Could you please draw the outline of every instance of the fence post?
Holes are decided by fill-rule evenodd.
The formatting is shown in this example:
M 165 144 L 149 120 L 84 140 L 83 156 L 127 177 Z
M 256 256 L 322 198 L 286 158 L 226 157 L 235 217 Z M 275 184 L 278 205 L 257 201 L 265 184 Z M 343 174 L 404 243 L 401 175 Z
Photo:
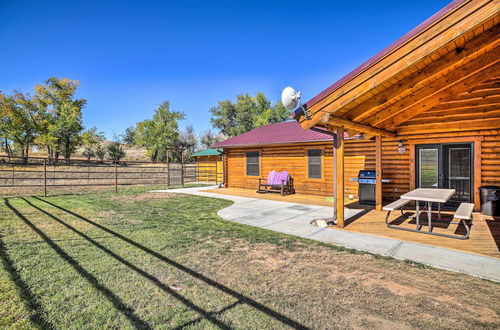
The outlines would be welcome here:
M 43 160 L 44 177 L 44 197 L 47 197 L 47 174 L 46 163 L 46 159 Z
M 184 186 L 184 150 L 181 150 L 181 184 L 183 188 Z
M 114 164 L 115 181 L 115 193 L 119 192 L 118 191 L 118 178 L 117 165 L 118 161 L 117 160 Z

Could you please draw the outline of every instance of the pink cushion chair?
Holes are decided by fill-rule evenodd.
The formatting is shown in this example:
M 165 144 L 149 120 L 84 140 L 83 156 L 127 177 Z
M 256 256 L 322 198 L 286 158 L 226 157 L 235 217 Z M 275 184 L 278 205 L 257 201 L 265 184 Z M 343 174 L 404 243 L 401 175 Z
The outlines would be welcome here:
M 260 193 L 276 192 L 281 193 L 281 195 L 289 194 L 294 193 L 293 185 L 292 180 L 287 171 L 277 172 L 273 170 L 268 175 L 267 179 L 259 178 L 259 186 L 257 192 Z M 265 184 L 262 182 L 265 180 Z

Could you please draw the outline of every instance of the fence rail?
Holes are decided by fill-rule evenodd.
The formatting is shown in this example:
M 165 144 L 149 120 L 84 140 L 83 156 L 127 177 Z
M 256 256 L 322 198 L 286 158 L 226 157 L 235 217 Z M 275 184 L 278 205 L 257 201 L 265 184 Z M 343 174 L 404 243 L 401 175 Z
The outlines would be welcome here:
M 40 157 L 0 156 L 0 194 L 9 194 L 14 190 L 30 193 L 41 192 L 46 196 L 49 190 L 64 187 L 70 188 L 77 187 L 81 189 L 87 187 L 113 187 L 116 192 L 119 186 L 128 185 L 164 185 L 168 187 L 203 181 L 204 182 L 219 183 L 222 178 L 218 175 L 216 164 L 174 163 L 156 163 L 141 161 L 102 161 L 79 159 L 70 159 L 56 160 Z

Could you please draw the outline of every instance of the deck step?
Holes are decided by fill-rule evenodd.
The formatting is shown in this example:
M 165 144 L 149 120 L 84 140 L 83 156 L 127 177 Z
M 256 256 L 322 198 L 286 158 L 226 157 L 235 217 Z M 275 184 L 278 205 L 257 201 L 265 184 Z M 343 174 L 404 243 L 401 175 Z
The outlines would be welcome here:
M 454 215 L 454 217 L 458 219 L 469 220 L 471 219 L 472 213 L 474 208 L 474 204 L 470 203 L 461 203 Z
M 387 205 L 383 207 L 383 210 L 388 211 L 393 211 L 397 209 L 399 209 L 410 202 L 412 200 L 406 199 L 400 199 Z

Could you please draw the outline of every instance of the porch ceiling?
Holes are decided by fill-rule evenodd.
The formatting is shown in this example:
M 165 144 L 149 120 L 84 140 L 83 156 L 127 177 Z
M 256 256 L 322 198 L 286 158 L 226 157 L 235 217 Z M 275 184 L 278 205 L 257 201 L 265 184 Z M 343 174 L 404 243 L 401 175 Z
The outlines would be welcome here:
M 442 131 L 499 128 L 500 110 L 499 106 L 500 58 L 500 31 L 498 3 L 494 1 L 463 1 L 460 5 L 446 13 L 416 35 L 389 52 L 353 77 L 327 93 L 322 93 L 322 98 L 315 98 L 306 104 L 311 114 L 311 119 L 307 120 L 303 117 L 299 120 L 304 130 L 316 125 L 325 126 L 344 126 L 350 133 L 363 132 L 369 136 L 380 135 L 394 138 L 398 135 L 415 134 L 438 130 Z

